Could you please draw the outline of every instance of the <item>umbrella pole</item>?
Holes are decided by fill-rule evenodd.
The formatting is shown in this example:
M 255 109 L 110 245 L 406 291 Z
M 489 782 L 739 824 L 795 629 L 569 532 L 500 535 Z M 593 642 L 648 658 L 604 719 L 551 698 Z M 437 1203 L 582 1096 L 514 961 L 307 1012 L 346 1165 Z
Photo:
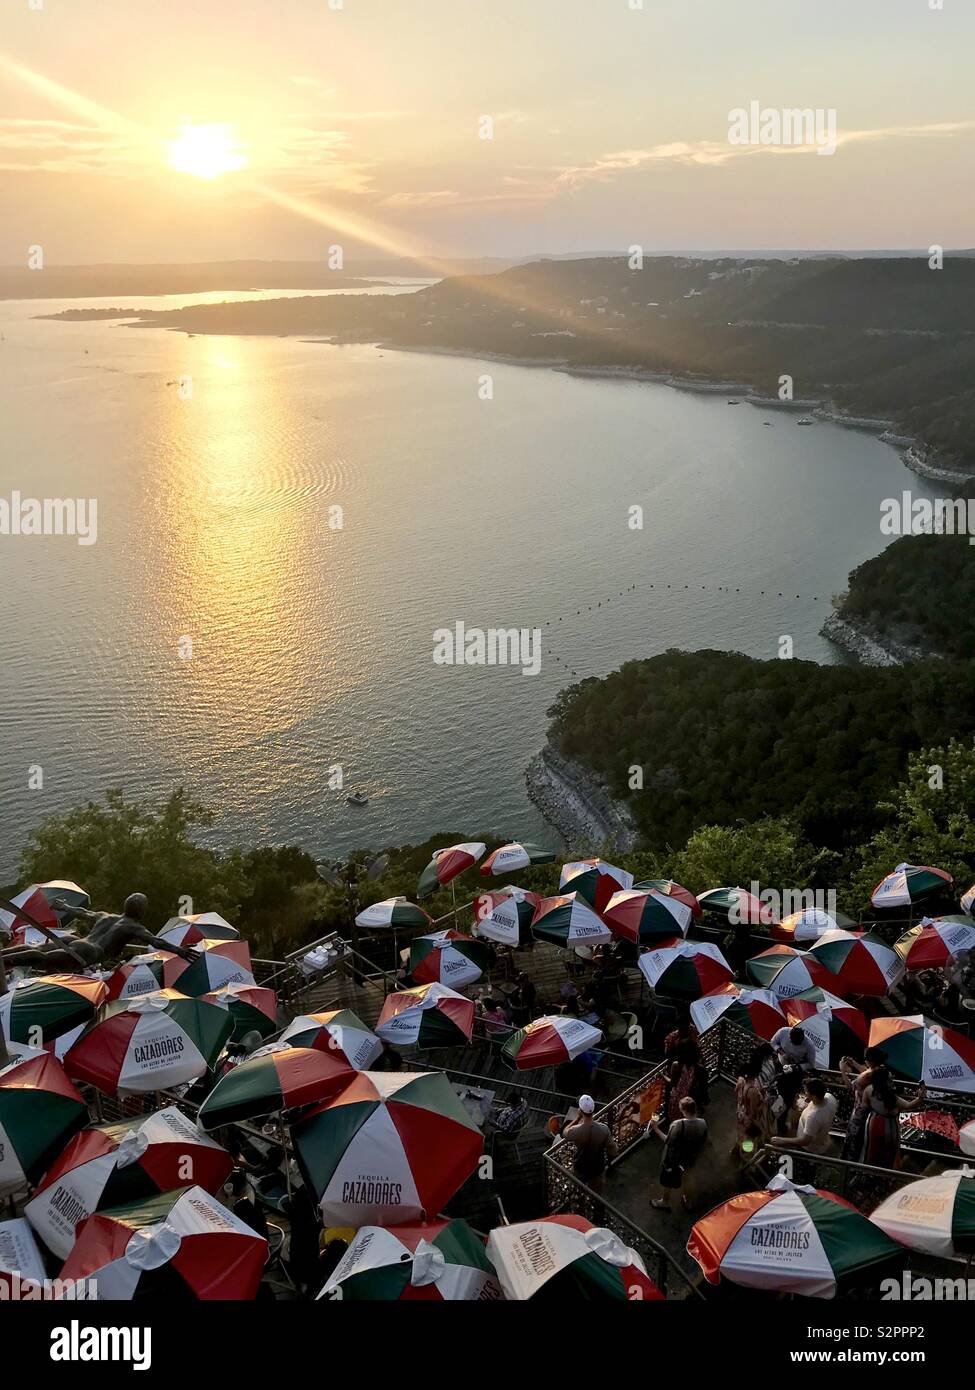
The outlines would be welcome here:
M 2 1028 L 0 1028 L 0 1069 L 6 1066 L 10 1060 L 9 1054 L 7 1048 L 6 1039 Z M 0 996 L 6 995 L 8 991 L 8 986 L 5 968 L 3 961 L 2 952 L 0 952 Z

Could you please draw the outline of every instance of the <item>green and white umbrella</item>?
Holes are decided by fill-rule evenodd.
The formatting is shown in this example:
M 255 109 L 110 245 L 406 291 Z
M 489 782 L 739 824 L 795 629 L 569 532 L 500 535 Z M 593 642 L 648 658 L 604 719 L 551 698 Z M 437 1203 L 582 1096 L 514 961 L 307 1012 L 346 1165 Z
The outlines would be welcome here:
M 351 1010 L 340 1009 L 332 1011 L 298 1016 L 286 1027 L 279 1040 L 293 1047 L 337 1053 L 356 1071 L 367 1069 L 382 1055 L 383 1043 Z
M 677 938 L 664 942 L 639 956 L 638 967 L 652 990 L 661 995 L 687 1000 L 697 999 L 731 981 L 735 974 L 718 947 L 711 942 L 692 942 Z
M 500 1284 L 485 1251 L 484 1243 L 462 1219 L 417 1226 L 398 1226 L 391 1229 L 371 1225 L 361 1228 L 317 1298 L 347 1301 L 499 1301 L 502 1297 Z
M 574 892 L 541 899 L 536 909 L 531 928 L 535 937 L 567 949 L 605 944 L 612 940 L 612 933 L 601 918 L 585 899 Z
M 472 1040 L 475 1011 L 474 1002 L 438 982 L 390 993 L 384 1003 L 375 1031 L 379 1038 L 393 1046 L 413 1046 L 424 1048 L 464 1045 Z
M 692 908 L 678 898 L 652 890 L 634 890 L 615 892 L 601 913 L 602 919 L 616 937 L 638 945 L 650 945 L 667 941 L 676 936 L 685 936 L 693 919 Z
M 263 1038 L 269 1037 L 277 1031 L 277 994 L 273 990 L 246 983 L 230 983 L 199 997 L 202 1001 L 227 1009 L 233 1021 L 234 1029 L 230 1041 L 240 1041 L 247 1033 L 256 1032 Z
M 921 1015 L 907 1016 L 884 1016 L 873 1019 L 870 1026 L 869 1045 L 884 1050 L 888 1067 L 896 1074 L 937 1089 L 975 1093 L 975 1042 L 958 1031 L 926 1019 Z
M 61 1058 L 91 1020 L 109 992 L 103 981 L 84 975 L 62 974 L 27 978 L 18 982 L 8 993 L 0 997 L 0 1024 L 11 1056 L 46 1049 Z
M 662 1300 L 663 1296 L 648 1276 L 640 1254 L 628 1247 L 610 1230 L 593 1226 L 587 1219 L 574 1215 L 555 1215 L 524 1223 L 496 1227 L 488 1237 L 487 1255 L 496 1269 L 507 1301 L 553 1301 L 570 1305 L 580 1302 L 622 1301 L 631 1302 Z
M 331 1098 L 353 1079 L 357 1073 L 341 1052 L 296 1047 L 284 1042 L 276 1042 L 257 1050 L 224 1075 L 203 1102 L 199 1112 L 199 1123 L 203 1129 L 210 1130 L 229 1124 L 303 1107 Z
M 950 887 L 953 882 L 952 876 L 943 870 L 929 866 L 921 866 L 901 863 L 876 886 L 871 896 L 872 906 L 881 909 L 909 906 L 936 891 Z
M 526 842 L 524 843 L 509 843 L 493 851 L 480 866 L 481 875 L 499 877 L 528 867 L 552 863 L 555 859 L 555 853 Z
M 415 938 L 411 944 L 409 956 L 409 973 L 416 984 L 441 983 L 457 989 L 476 982 L 491 965 L 493 956 L 491 948 L 484 943 L 453 929 L 448 929 Z
M 804 952 L 784 944 L 778 944 L 749 959 L 746 964 L 746 973 L 750 981 L 763 989 L 767 989 L 778 998 L 785 999 L 822 985 L 828 977 L 826 971 Z
M 473 931 L 476 936 L 516 949 L 530 938 L 530 926 L 541 897 L 536 894 L 512 884 L 500 890 L 478 894 L 473 903 L 474 917 Z
M 421 899 L 427 897 L 459 876 L 475 865 L 485 853 L 486 845 L 481 842 L 464 842 L 434 852 L 432 859 L 422 873 L 418 882 L 417 895 Z
M 355 920 L 358 926 L 365 929 L 380 930 L 393 930 L 421 928 L 431 925 L 433 920 L 427 912 L 419 906 L 408 901 L 405 896 L 396 896 L 370 905 L 358 913 Z
M 88 1111 L 85 1102 L 56 1058 L 46 1054 L 16 1060 L 0 1071 L 0 1199 L 19 1192 L 38 1181 L 51 1162 L 74 1134 L 88 1122 Z
M 194 946 L 206 940 L 230 940 L 239 939 L 240 932 L 217 912 L 207 912 L 184 917 L 174 917 L 169 919 L 159 933 L 160 936 L 172 940 L 174 944 L 184 946 Z
M 232 983 L 255 984 L 248 945 L 244 940 L 205 939 L 196 946 L 199 953 L 179 976 L 176 987 L 187 996 L 198 997 Z
M 873 1211 L 869 1220 L 893 1239 L 913 1250 L 928 1255 L 947 1258 L 975 1255 L 975 1172 L 969 1168 L 947 1170 L 936 1177 L 924 1178 L 898 1188 Z
M 575 894 L 598 913 L 602 912 L 614 894 L 631 889 L 634 875 L 599 858 L 563 863 L 560 875 L 559 894 Z
M 33 1299 L 41 1296 L 47 1277 L 41 1253 L 29 1224 L 24 1218 L 0 1221 L 0 1302 L 22 1301 L 27 1294 Z

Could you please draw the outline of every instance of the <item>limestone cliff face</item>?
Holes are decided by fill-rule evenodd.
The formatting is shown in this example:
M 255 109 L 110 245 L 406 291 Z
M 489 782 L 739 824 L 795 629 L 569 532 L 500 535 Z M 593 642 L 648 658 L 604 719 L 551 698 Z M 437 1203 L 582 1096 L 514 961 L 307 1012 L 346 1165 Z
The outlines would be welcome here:
M 563 757 L 548 744 L 533 758 L 525 772 L 529 797 L 572 849 L 596 851 L 605 848 L 619 852 L 632 849 L 637 841 L 637 834 L 627 805 L 613 798 L 603 782 L 588 769 Z

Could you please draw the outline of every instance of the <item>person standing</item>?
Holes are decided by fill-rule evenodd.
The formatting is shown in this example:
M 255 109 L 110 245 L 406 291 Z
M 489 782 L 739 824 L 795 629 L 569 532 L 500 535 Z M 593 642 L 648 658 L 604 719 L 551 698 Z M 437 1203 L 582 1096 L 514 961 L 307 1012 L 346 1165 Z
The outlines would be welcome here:
M 680 1117 L 672 1122 L 665 1134 L 655 1119 L 651 1121 L 649 1127 L 664 1143 L 658 1182 L 660 1195 L 651 1199 L 651 1206 L 658 1209 L 670 1208 L 670 1193 L 679 1191 L 683 1208 L 690 1211 L 692 1207 L 692 1191 L 690 1176 L 708 1138 L 708 1123 L 699 1115 L 696 1102 L 688 1095 L 680 1101 Z
M 617 1145 L 608 1126 L 594 1119 L 595 1103 L 591 1095 L 585 1094 L 580 1097 L 578 1104 L 579 1116 L 563 1130 L 563 1137 L 574 1144 L 576 1148 L 573 1164 L 573 1171 L 580 1180 L 597 1192 L 601 1192 L 606 1168 L 618 1155 Z

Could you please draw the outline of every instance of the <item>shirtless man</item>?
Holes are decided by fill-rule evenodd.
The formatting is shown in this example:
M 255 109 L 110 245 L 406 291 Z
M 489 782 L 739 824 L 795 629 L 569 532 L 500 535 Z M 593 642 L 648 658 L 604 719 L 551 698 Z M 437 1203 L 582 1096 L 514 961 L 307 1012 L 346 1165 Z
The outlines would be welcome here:
M 80 969 L 109 964 L 120 955 L 125 945 L 138 944 L 156 950 L 163 950 L 189 961 L 196 959 L 196 952 L 154 935 L 144 926 L 142 920 L 148 908 L 148 900 L 143 893 L 133 893 L 125 901 L 121 915 L 104 912 L 94 912 L 57 900 L 51 904 L 59 914 L 62 924 L 78 919 L 90 924 L 87 936 L 59 944 L 50 943 L 34 948 L 10 948 L 2 952 L 3 964 L 8 967 L 38 967 L 49 973 L 65 972 L 72 973 Z

